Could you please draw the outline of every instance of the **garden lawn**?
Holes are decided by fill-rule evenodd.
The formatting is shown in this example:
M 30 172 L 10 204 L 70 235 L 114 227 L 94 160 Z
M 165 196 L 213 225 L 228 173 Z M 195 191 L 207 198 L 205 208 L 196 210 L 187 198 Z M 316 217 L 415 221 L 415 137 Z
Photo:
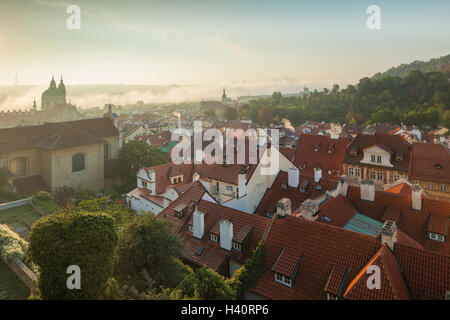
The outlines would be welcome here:
M 15 208 L 9 209 L 4 211 L 0 211 L 0 224 L 4 224 L 8 225 L 11 229 L 20 235 L 23 239 L 27 240 L 31 227 L 36 220 L 42 216 L 30 206 L 32 205 L 26 205 Z
M 24 300 L 28 298 L 29 294 L 29 290 L 5 264 L 3 261 L 0 261 L 0 300 Z

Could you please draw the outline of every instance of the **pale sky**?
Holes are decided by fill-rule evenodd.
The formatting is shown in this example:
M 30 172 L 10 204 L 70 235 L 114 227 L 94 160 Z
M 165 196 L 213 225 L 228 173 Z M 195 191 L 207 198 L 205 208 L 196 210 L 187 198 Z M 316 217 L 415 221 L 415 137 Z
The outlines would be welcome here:
M 47 85 L 53 72 L 57 78 L 61 73 L 69 84 L 185 84 L 261 82 L 283 79 L 294 82 L 313 82 L 349 84 L 395 65 L 442 56 L 450 53 L 450 0 L 411 1 L 395 0 L 383 1 L 333 1 L 199 0 L 129 1 L 71 0 L 0 0 L 0 85 L 12 84 L 17 71 L 20 84 Z M 67 8 L 71 3 L 81 7 L 81 30 L 70 30 L 66 28 Z M 367 7 L 374 4 L 381 8 L 381 30 L 370 30 L 366 27 Z

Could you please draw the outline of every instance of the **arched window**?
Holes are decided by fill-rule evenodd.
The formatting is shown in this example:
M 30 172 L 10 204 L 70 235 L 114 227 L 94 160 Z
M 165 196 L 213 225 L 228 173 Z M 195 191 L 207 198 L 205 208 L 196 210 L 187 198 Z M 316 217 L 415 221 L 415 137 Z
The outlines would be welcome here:
M 81 171 L 85 169 L 85 155 L 80 153 L 79 154 L 75 154 L 72 158 L 72 172 L 76 172 Z
M 26 158 L 22 157 L 14 159 L 13 159 L 11 163 L 11 173 L 18 177 L 19 176 L 23 176 L 27 175 L 27 163 Z
M 109 143 L 105 143 L 107 144 L 104 144 L 104 160 L 110 160 L 111 156 L 111 145 Z

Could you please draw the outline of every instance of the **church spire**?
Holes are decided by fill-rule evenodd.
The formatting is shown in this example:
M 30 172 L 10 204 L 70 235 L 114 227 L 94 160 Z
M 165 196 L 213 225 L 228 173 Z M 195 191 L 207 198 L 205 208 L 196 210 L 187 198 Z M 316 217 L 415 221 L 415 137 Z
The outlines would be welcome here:
M 54 75 L 52 73 L 52 79 L 50 83 L 50 88 L 56 88 L 56 83 L 54 79 Z
M 62 92 L 65 92 L 66 91 L 65 86 L 63 82 L 63 77 L 61 74 L 60 84 L 59 82 L 58 90 Z

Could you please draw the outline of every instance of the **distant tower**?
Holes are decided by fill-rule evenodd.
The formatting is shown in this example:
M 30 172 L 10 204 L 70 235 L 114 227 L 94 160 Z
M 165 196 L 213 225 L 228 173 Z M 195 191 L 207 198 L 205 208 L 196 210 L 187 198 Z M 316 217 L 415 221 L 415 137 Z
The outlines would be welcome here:
M 226 94 L 225 89 L 223 89 L 222 102 L 223 103 L 225 104 L 226 103 L 228 99 Z
M 33 107 L 33 111 L 37 111 L 36 100 L 34 99 Z
M 66 91 L 65 86 L 63 82 L 62 75 L 59 86 L 57 88 L 53 74 L 51 80 L 49 88 L 42 93 L 41 102 L 41 110 L 47 110 L 51 109 L 57 105 L 66 105 Z

